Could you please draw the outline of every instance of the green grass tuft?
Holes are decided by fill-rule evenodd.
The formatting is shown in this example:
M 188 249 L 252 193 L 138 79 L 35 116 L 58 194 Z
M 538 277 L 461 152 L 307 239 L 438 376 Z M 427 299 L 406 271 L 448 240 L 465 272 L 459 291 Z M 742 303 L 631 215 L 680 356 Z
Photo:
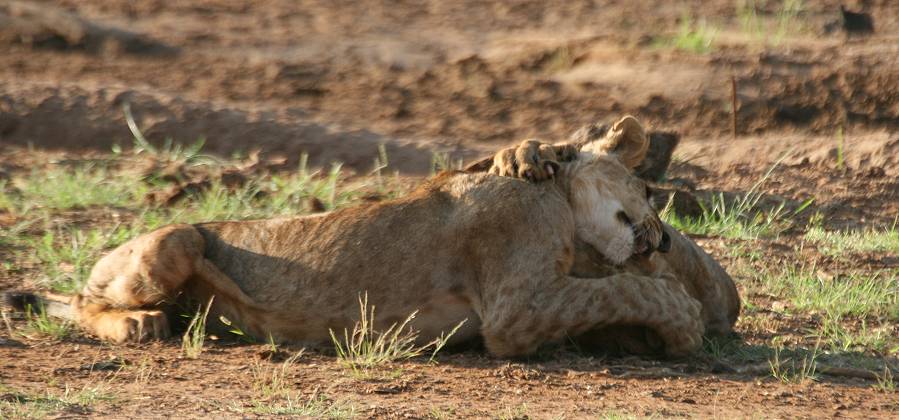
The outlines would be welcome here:
M 55 340 L 61 340 L 70 336 L 73 332 L 73 326 L 71 322 L 50 317 L 43 308 L 33 308 L 29 305 L 26 309 L 25 315 L 26 323 L 23 329 L 23 334 L 27 337 L 34 338 L 38 336 L 48 337 Z
M 891 369 L 885 364 L 882 371 L 877 375 L 877 380 L 874 388 L 884 393 L 895 393 L 898 389 Z
M 621 412 L 616 410 L 603 413 L 597 417 L 601 420 L 635 420 L 641 418 L 624 412 Z M 651 416 L 650 418 L 655 417 Z
M 665 221 L 677 229 L 691 234 L 708 235 L 739 239 L 753 239 L 778 235 L 792 226 L 792 219 L 811 205 L 814 200 L 808 199 L 792 211 L 788 211 L 784 202 L 770 209 L 761 209 L 760 202 L 764 195 L 760 187 L 769 179 L 772 173 L 780 163 L 782 159 L 776 162 L 746 193 L 736 195 L 732 200 L 727 200 L 722 192 L 713 196 L 708 203 L 699 202 L 703 213 L 697 218 L 682 217 L 671 211 L 671 201 L 662 211 L 660 215 Z
M 34 207 L 61 210 L 96 206 L 129 207 L 142 200 L 149 188 L 136 177 L 130 177 L 122 173 L 113 174 L 107 168 L 90 165 L 85 165 L 72 168 L 53 167 L 46 170 L 34 170 L 26 178 L 14 178 L 14 186 L 18 188 L 21 196 L 16 211 L 23 214 Z
M 463 166 L 463 163 L 461 159 L 453 159 L 448 152 L 433 152 L 431 159 L 430 173 L 432 176 L 440 172 L 454 170 L 461 170 Z
M 844 153 L 845 141 L 844 136 L 843 129 L 842 125 L 837 128 L 837 132 L 836 134 L 837 138 L 836 161 L 836 165 L 838 170 L 843 170 L 845 161 Z
M 845 256 L 850 253 L 871 252 L 881 252 L 899 254 L 899 232 L 894 225 L 888 228 L 880 229 L 867 229 L 860 231 L 841 232 L 831 231 L 826 231 L 823 227 L 817 226 L 810 227 L 804 236 L 805 240 L 814 243 L 818 246 L 818 251 L 825 255 L 832 256 Z
M 802 0 L 784 0 L 777 13 L 776 29 L 772 38 L 772 43 L 777 46 L 787 37 L 800 32 L 804 29 L 804 25 L 798 20 L 798 16 L 802 11 L 803 7 Z
M 872 351 L 878 354 L 889 354 L 898 352 L 899 339 L 893 336 L 892 329 L 895 322 L 887 321 L 882 322 L 862 320 L 856 328 L 850 328 L 846 326 L 846 319 L 837 317 L 825 317 L 819 330 L 814 332 L 819 335 L 831 351 L 844 353 Z
M 773 357 L 768 360 L 772 378 L 773 377 L 784 383 L 803 383 L 807 381 L 816 381 L 818 373 L 817 368 L 818 363 L 817 359 L 821 354 L 817 345 L 811 352 L 792 352 L 791 358 L 782 356 L 782 347 L 779 343 L 775 343 L 774 352 Z
M 206 337 L 206 321 L 213 302 L 214 296 L 209 299 L 204 309 L 200 307 L 192 318 L 182 338 L 182 350 L 186 357 L 192 359 L 196 359 L 202 354 Z
M 221 161 L 211 156 L 202 154 L 201 151 L 205 143 L 205 139 L 199 139 L 193 144 L 186 146 L 180 143 L 174 141 L 170 138 L 166 138 L 162 146 L 158 147 L 154 145 L 145 138 L 139 127 L 133 117 L 130 107 L 130 102 L 123 104 L 123 112 L 128 126 L 133 136 L 134 154 L 146 154 L 151 156 L 158 162 L 169 164 L 177 164 L 190 166 L 194 165 L 211 164 L 221 163 Z M 113 151 L 117 154 L 121 152 L 118 147 L 114 147 Z
M 42 236 L 29 238 L 25 242 L 33 251 L 33 260 L 43 266 L 43 275 L 37 280 L 38 284 L 47 287 L 56 292 L 71 294 L 81 290 L 86 281 L 94 264 L 106 249 L 122 244 L 134 234 L 128 229 L 117 226 L 109 230 L 93 229 L 89 230 L 47 231 Z
M 718 34 L 718 29 L 711 26 L 702 18 L 697 24 L 689 13 L 684 13 L 678 31 L 674 36 L 669 39 L 662 41 L 661 45 L 680 50 L 700 54 L 704 54 L 710 52 L 714 49 L 714 42 Z
M 899 275 L 886 272 L 873 275 L 853 274 L 838 276 L 830 276 L 817 272 L 813 267 L 809 269 L 803 268 L 789 268 L 775 272 L 764 272 L 761 277 L 763 287 L 766 292 L 790 301 L 793 310 L 820 314 L 834 318 L 841 318 L 847 316 L 862 316 L 883 317 L 899 322 Z
M 356 417 L 356 408 L 350 404 L 338 401 L 334 401 L 322 395 L 318 394 L 308 398 L 303 398 L 297 395 L 288 395 L 284 397 L 280 401 L 272 403 L 258 403 L 254 404 L 251 411 L 257 414 L 273 416 L 297 416 L 303 418 L 347 419 Z
M 742 31 L 758 41 L 775 46 L 779 45 L 787 38 L 800 33 L 806 30 L 806 25 L 799 19 L 804 7 L 801 0 L 783 0 L 772 19 L 761 16 L 758 11 L 759 8 L 755 0 L 746 0 L 739 3 L 736 12 Z
M 375 328 L 375 306 L 368 306 L 368 295 L 359 296 L 360 316 L 352 331 L 345 329 L 341 340 L 331 329 L 330 334 L 336 350 L 339 363 L 344 367 L 350 369 L 356 376 L 367 377 L 371 369 L 383 366 L 393 362 L 413 358 L 425 354 L 430 350 L 431 354 L 430 361 L 434 358 L 456 331 L 463 325 L 465 321 L 460 322 L 453 330 L 423 345 L 416 345 L 420 333 L 408 327 L 418 312 L 413 312 L 403 322 L 393 324 L 386 330 L 378 332 Z
M 355 416 L 355 407 L 346 403 L 334 401 L 315 391 L 312 396 L 304 397 L 292 391 L 289 375 L 294 368 L 296 361 L 302 357 L 305 350 L 301 350 L 276 366 L 270 368 L 257 361 L 252 367 L 251 373 L 253 397 L 251 402 L 250 411 L 258 415 L 295 416 L 313 418 L 351 418 Z M 245 411 L 237 406 L 236 411 Z
M 60 413 L 68 410 L 75 409 L 80 412 L 84 412 L 99 402 L 113 401 L 117 398 L 110 390 L 109 386 L 104 383 L 97 385 L 86 385 L 80 388 L 72 388 L 67 383 L 61 394 L 48 389 L 44 391 L 43 395 L 26 393 L 17 391 L 0 384 L 0 392 L 4 397 L 0 402 L 0 418 L 31 419 L 45 418 L 55 413 Z
M 18 200 L 14 197 L 8 185 L 10 181 L 6 180 L 0 180 L 0 212 L 15 212 L 16 208 L 15 204 Z
M 254 380 L 252 385 L 254 394 L 257 398 L 268 399 L 276 397 L 281 397 L 289 394 L 289 388 L 288 375 L 293 368 L 294 364 L 304 354 L 304 350 L 302 350 L 289 357 L 276 367 L 272 369 L 267 369 L 259 362 L 256 363 L 252 372 L 253 380 Z

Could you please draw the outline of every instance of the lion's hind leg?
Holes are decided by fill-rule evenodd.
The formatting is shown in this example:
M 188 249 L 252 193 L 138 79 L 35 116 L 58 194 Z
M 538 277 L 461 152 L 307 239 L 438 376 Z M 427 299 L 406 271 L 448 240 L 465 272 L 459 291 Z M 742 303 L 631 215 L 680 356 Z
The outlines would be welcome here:
M 170 225 L 133 239 L 117 248 L 100 260 L 93 269 L 89 279 L 81 293 L 73 298 L 72 303 L 80 326 L 104 340 L 120 343 L 166 338 L 170 333 L 166 314 L 162 309 L 173 302 L 194 272 L 198 262 L 202 260 L 205 241 L 199 232 L 191 225 Z

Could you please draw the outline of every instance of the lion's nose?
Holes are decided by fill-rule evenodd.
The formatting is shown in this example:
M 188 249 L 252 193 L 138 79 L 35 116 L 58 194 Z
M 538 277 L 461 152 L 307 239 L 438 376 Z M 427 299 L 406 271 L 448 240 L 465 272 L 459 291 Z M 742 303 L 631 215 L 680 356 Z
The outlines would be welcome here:
M 659 245 L 657 248 L 658 252 L 666 253 L 670 251 L 671 241 L 670 242 L 670 237 L 667 232 L 663 231 L 661 237 L 661 239 Z

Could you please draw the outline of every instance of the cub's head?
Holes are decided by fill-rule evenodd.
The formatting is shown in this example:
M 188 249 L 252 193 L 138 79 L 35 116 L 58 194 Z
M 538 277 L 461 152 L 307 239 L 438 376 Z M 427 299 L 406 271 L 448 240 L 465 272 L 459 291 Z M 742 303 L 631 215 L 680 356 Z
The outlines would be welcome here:
M 643 160 L 648 149 L 649 139 L 640 123 L 634 117 L 626 116 L 607 129 L 595 132 L 593 136 L 580 134 L 584 142 L 579 145 L 579 152 L 570 162 L 564 163 L 562 169 L 570 183 L 569 198 L 574 214 L 578 236 L 615 264 L 620 264 L 633 255 L 648 254 L 654 251 L 667 252 L 670 241 L 655 210 L 650 203 L 650 191 L 646 183 L 635 176 L 633 171 Z

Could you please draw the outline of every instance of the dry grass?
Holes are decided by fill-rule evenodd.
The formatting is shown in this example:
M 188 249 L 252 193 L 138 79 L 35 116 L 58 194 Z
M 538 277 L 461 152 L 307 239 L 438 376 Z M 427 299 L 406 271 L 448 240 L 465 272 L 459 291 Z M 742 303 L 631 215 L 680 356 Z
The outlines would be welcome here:
M 197 358 L 202 354 L 206 337 L 206 324 L 208 315 L 214 300 L 214 296 L 209 299 L 204 308 L 200 307 L 191 319 L 186 331 L 182 337 L 182 350 L 186 357 L 193 359 Z
M 465 321 L 461 322 L 452 330 L 422 345 L 418 345 L 419 333 L 408 326 L 414 319 L 417 313 L 413 312 L 402 322 L 393 324 L 385 330 L 381 331 L 376 330 L 375 305 L 368 305 L 368 295 L 359 296 L 360 316 L 352 331 L 344 329 L 342 339 L 330 330 L 332 341 L 336 350 L 339 363 L 350 370 L 356 375 L 365 377 L 369 375 L 372 369 L 385 366 L 393 362 L 414 358 L 430 352 L 430 362 L 434 358 L 456 331 L 463 325 Z

